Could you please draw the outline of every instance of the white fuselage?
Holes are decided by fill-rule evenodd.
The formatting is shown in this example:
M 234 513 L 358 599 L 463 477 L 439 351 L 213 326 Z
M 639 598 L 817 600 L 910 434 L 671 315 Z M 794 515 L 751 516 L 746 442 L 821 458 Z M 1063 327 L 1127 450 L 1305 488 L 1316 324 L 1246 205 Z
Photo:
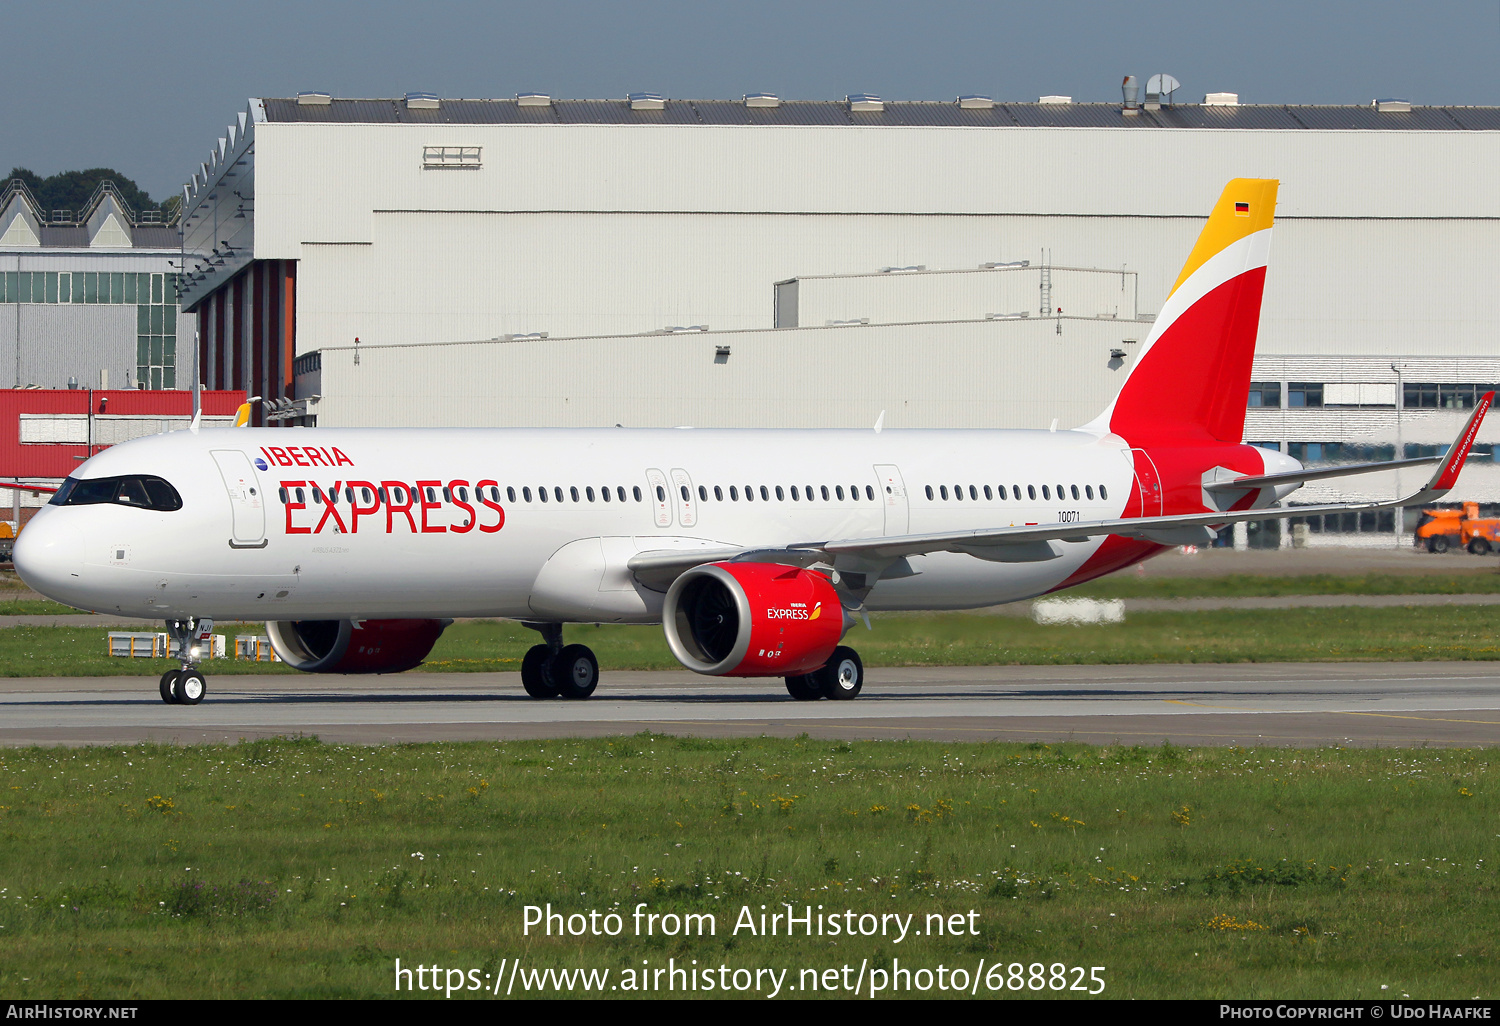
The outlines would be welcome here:
M 181 496 L 181 510 L 161 511 L 113 504 L 49 505 L 28 524 L 17 545 L 17 566 L 36 590 L 76 607 L 149 618 L 296 619 L 490 616 L 562 622 L 657 622 L 662 594 L 640 584 L 625 563 L 639 552 L 698 547 L 778 547 L 807 542 L 1100 519 L 1121 515 L 1136 485 L 1129 452 L 1119 437 L 1075 431 L 584 429 L 203 429 L 139 439 L 109 449 L 79 466 L 79 479 L 150 473 L 169 481 Z M 993 605 L 1045 592 L 1068 579 L 1102 542 L 1056 543 L 1057 557 L 1034 562 L 993 562 L 954 552 L 911 557 L 912 576 L 881 581 L 869 596 L 869 609 L 956 609 Z M 319 499 L 337 489 L 333 513 Z

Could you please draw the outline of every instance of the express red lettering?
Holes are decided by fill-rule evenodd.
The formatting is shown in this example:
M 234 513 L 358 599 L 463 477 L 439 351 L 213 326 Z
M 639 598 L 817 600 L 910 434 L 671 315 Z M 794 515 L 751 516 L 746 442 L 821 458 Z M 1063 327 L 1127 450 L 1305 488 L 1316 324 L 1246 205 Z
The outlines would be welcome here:
M 330 516 L 334 519 L 338 532 L 346 532 L 346 527 L 335 505 L 342 482 L 335 482 L 332 488 L 326 492 L 323 515 L 313 533 L 321 533 L 325 524 Z M 314 482 L 313 487 L 318 487 Z
M 362 515 L 369 515 L 378 511 L 380 507 L 380 500 L 375 487 L 370 481 L 351 481 L 347 483 L 352 497 L 350 509 L 350 533 L 357 533 L 358 518 Z M 361 506 L 357 500 L 362 490 L 373 495 L 372 504 L 367 507 Z
M 461 497 L 460 487 L 467 488 L 468 484 L 467 480 L 457 479 L 449 482 L 449 490 L 454 504 L 463 509 L 467 515 L 466 519 L 462 525 L 450 526 L 449 530 L 455 533 L 466 533 L 472 530 L 475 525 L 477 519 L 474 508 Z
M 441 508 L 442 503 L 427 499 L 427 489 L 441 487 L 441 482 L 436 480 L 423 481 L 419 480 L 416 484 L 420 493 L 421 521 L 421 532 L 426 533 L 441 533 L 446 532 L 447 528 L 440 525 L 428 525 L 428 510 Z
M 484 533 L 494 533 L 500 531 L 505 521 L 505 513 L 503 507 L 486 497 L 486 488 L 494 487 L 498 489 L 498 483 L 493 480 L 484 480 L 477 482 L 475 488 L 477 497 L 483 505 L 492 509 L 498 514 L 498 521 L 493 525 L 480 524 L 479 529 Z
M 409 486 L 401 482 L 381 481 L 382 487 L 387 490 L 387 503 L 386 507 L 387 533 L 393 533 L 393 519 L 396 513 L 403 514 L 407 520 L 412 532 L 417 533 L 417 527 L 411 512 L 415 496 Z M 401 506 L 396 503 L 395 498 L 398 492 L 405 495 L 405 502 Z
M 283 493 L 286 497 L 284 504 L 285 508 L 285 532 L 289 534 L 312 533 L 308 527 L 295 527 L 292 522 L 293 510 L 306 509 L 305 503 L 296 501 L 294 488 L 298 486 L 305 486 L 307 482 L 300 480 L 296 481 L 282 481 L 281 486 Z

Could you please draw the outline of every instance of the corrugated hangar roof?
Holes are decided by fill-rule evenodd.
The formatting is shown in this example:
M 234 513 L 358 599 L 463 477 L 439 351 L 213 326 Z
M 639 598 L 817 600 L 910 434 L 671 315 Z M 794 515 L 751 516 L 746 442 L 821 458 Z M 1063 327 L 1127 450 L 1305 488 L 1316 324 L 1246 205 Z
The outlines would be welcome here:
M 844 101 L 784 101 L 775 107 L 749 107 L 741 100 L 667 100 L 662 110 L 635 110 L 627 100 L 554 100 L 546 106 L 520 106 L 515 99 L 443 99 L 437 108 L 409 109 L 401 99 L 333 99 L 325 104 L 299 104 L 295 97 L 262 100 L 268 122 L 366 124 L 656 124 L 862 126 L 1153 128 L 1182 128 L 1270 130 L 1351 130 L 1500 131 L 1500 107 L 1413 107 L 1408 111 L 1377 111 L 1373 106 L 1211 105 L 1179 104 L 1126 117 L 1115 103 L 1028 103 L 998 102 L 991 108 L 960 108 L 956 102 L 920 101 L 886 102 L 882 111 L 852 112 Z

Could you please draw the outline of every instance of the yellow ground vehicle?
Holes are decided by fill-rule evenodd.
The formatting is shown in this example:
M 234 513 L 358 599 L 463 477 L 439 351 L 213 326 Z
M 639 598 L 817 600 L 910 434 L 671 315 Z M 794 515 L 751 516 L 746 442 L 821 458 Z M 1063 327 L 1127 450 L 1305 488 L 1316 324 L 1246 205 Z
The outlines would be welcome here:
M 1479 517 L 1479 503 L 1466 501 L 1459 509 L 1425 508 L 1414 535 L 1414 545 L 1426 547 L 1429 552 L 1444 553 L 1454 548 L 1463 547 L 1472 554 L 1483 555 L 1500 548 L 1500 519 Z

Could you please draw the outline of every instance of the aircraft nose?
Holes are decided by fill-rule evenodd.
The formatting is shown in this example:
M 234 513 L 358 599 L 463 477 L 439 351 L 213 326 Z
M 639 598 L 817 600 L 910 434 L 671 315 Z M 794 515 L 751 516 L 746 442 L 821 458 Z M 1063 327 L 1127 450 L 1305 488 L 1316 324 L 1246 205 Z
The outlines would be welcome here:
M 75 525 L 67 524 L 67 516 L 59 517 L 56 510 L 44 507 L 23 528 L 15 542 L 13 558 L 15 567 L 23 582 L 39 593 L 66 603 L 68 595 L 79 590 L 83 565 L 83 539 Z

